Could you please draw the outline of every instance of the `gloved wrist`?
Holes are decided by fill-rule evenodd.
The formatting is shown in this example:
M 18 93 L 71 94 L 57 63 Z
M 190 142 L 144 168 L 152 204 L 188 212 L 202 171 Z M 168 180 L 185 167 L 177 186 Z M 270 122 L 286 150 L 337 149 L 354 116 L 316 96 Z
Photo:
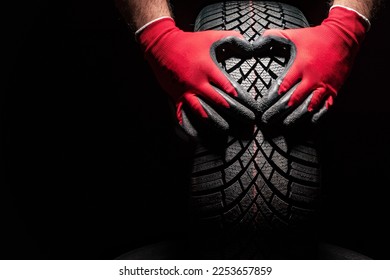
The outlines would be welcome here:
M 370 27 L 370 23 L 368 19 L 361 14 L 354 10 L 350 8 L 338 5 L 335 5 L 330 8 L 328 17 L 324 20 L 322 24 L 333 26 L 344 33 L 340 36 L 346 36 L 345 41 L 356 45 L 360 45 L 364 38 Z M 353 47 L 352 45 L 349 47 Z
M 352 8 L 342 5 L 332 5 L 330 8 L 331 11 L 334 8 L 338 7 L 346 9 L 356 13 L 358 15 L 366 22 L 367 28 L 367 32 L 371 27 L 371 23 L 369 19 L 365 16 L 356 10 Z
M 145 52 L 149 50 L 151 46 L 155 45 L 165 33 L 175 30 L 179 30 L 178 29 L 173 18 L 169 16 L 164 16 L 156 19 L 146 24 L 140 28 L 135 32 L 136 41 L 143 47 Z
M 161 16 L 163 17 L 159 17 L 147 23 L 141 27 L 137 30 L 135 32 L 135 36 L 138 37 L 141 32 L 149 26 L 156 22 L 157 22 L 164 19 L 172 19 L 173 21 L 173 18 L 169 16 Z

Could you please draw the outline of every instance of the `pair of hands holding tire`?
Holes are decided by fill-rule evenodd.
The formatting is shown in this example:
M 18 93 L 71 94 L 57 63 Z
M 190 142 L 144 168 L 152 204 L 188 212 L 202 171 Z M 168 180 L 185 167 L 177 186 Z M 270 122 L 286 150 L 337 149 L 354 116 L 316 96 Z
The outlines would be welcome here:
M 176 116 L 179 122 L 188 133 L 196 135 L 197 131 L 187 117 L 190 113 L 202 122 L 224 131 L 229 131 L 229 123 L 223 115 L 250 122 L 259 121 L 265 124 L 279 123 L 289 127 L 305 120 L 316 124 L 333 103 L 338 91 L 349 74 L 368 27 L 363 18 L 355 12 L 339 6 L 331 8 L 328 16 L 319 26 L 284 30 L 269 29 L 253 43 L 249 43 L 238 31 L 213 31 L 185 32 L 178 28 L 171 17 L 162 18 L 146 26 L 137 38 L 151 67 L 163 89 L 169 94 L 176 106 Z M 243 53 L 248 55 L 261 54 L 269 50 L 270 45 L 275 53 L 288 51 L 291 58 L 283 73 L 275 80 L 262 100 L 256 101 L 243 88 L 218 66 L 216 49 L 221 48 L 231 53 Z

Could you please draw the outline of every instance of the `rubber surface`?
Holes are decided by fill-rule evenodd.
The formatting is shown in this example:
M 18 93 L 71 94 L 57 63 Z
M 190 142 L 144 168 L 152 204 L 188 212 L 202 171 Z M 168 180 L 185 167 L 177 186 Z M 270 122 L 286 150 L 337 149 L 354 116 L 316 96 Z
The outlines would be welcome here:
M 247 136 L 229 135 L 225 138 L 215 138 L 209 143 L 204 139 L 199 139 L 195 153 L 191 180 L 192 242 L 198 258 L 238 259 L 247 258 L 310 258 L 314 252 L 316 214 L 320 195 L 320 164 L 317 141 L 312 129 L 296 130 L 291 132 L 267 131 L 258 126 Z M 280 29 L 306 27 L 310 25 L 301 11 L 294 7 L 283 3 L 262 1 L 227 1 L 207 6 L 198 14 L 194 31 L 211 30 L 238 30 L 250 43 L 259 37 L 265 29 L 272 28 Z M 222 61 L 220 65 L 258 101 L 265 95 L 273 80 L 280 75 L 288 61 L 288 57 L 257 57 L 248 59 L 238 57 Z

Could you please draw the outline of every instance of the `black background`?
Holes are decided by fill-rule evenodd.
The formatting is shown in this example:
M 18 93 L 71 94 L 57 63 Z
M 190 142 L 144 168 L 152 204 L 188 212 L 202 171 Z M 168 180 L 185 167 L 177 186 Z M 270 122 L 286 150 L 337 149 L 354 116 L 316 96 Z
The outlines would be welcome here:
M 1 119 L 1 169 L 0 208 L 1 228 L 0 245 L 1 259 L 112 259 L 136 247 L 184 234 L 186 219 L 186 194 L 187 174 L 191 158 L 187 142 L 176 135 L 167 99 L 151 76 L 133 39 L 111 1 L 69 1 L 62 3 L 43 1 L 17 1 L 6 6 L 2 37 L 3 55 L 2 64 Z M 385 24 L 390 9 L 384 7 L 373 22 L 350 77 L 339 95 L 333 110 L 322 125 L 322 158 L 324 165 L 324 198 L 320 233 L 323 240 L 355 250 L 376 259 L 390 259 L 389 220 L 390 129 L 388 76 L 389 54 L 386 35 L 390 26 Z M 190 22 L 194 18 L 181 16 Z

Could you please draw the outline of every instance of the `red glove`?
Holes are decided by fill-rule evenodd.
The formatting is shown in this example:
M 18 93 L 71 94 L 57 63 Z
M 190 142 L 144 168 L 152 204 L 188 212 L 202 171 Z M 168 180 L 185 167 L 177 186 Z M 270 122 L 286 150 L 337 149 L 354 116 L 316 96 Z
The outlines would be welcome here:
M 176 106 L 176 115 L 179 122 L 188 133 L 196 135 L 198 131 L 188 117 L 190 115 L 198 120 L 205 121 L 214 127 L 227 131 L 229 127 L 229 121 L 227 121 L 226 116 L 234 117 L 239 119 L 253 121 L 255 117 L 254 111 L 258 105 L 243 88 L 218 66 L 215 48 L 222 45 L 224 49 L 238 44 L 251 46 L 240 33 L 235 31 L 211 31 L 185 32 L 178 28 L 172 18 L 166 17 L 152 22 L 136 34 L 146 58 L 163 89 L 169 94 Z
M 272 123 L 279 121 L 288 126 L 307 118 L 316 123 L 324 114 L 333 103 L 338 92 L 349 74 L 356 56 L 370 24 L 367 19 L 353 10 L 339 6 L 334 6 L 330 9 L 328 17 L 320 25 L 313 27 L 283 30 L 270 29 L 265 31 L 263 35 L 279 42 L 283 41 L 291 44 L 291 53 L 292 57 L 284 72 L 269 89 L 268 96 L 261 101 L 261 120 L 265 123 Z

